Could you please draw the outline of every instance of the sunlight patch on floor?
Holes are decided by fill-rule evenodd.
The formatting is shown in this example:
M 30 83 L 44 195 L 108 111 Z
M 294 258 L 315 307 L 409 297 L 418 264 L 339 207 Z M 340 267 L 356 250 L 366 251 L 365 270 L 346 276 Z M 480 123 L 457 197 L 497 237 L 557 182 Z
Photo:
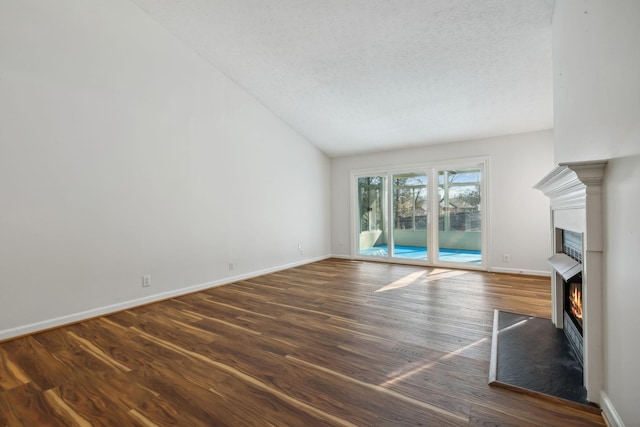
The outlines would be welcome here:
M 422 277 L 428 272 L 425 271 L 418 271 L 408 275 L 389 284 L 375 291 L 376 292 L 381 292 L 393 289 L 396 289 L 411 285 L 412 284 Z
M 393 282 L 378 289 L 373 292 L 381 292 L 406 287 L 421 281 L 420 279 L 426 276 L 426 281 L 424 283 L 434 280 L 455 277 L 461 275 L 466 274 L 466 271 L 446 269 L 439 269 L 437 268 L 430 271 L 418 271 L 407 275 Z

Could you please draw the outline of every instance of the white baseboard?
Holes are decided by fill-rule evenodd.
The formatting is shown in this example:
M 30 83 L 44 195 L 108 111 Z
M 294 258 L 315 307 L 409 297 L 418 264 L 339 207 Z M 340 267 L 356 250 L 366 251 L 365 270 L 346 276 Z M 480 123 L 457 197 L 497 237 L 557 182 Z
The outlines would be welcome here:
M 541 276 L 550 277 L 551 273 L 548 271 L 531 270 L 521 269 L 510 268 L 490 267 L 489 270 L 491 272 L 502 273 L 517 274 L 526 275 Z
M 214 281 L 173 290 L 110 305 L 70 314 L 33 323 L 3 330 L 0 330 L 0 341 L 2 341 L 26 335 L 101 316 L 163 300 L 243 280 L 315 262 L 331 257 L 328 255 L 295 262 L 222 279 Z
M 551 273 L 548 271 L 532 270 L 509 268 L 489 267 L 487 271 L 491 272 L 502 273 L 516 274 L 538 276 L 551 277 Z M 354 258 L 348 255 L 331 254 L 331 257 L 341 259 L 365 261 L 378 262 L 389 262 L 387 258 L 381 259 L 369 258 Z M 459 268 L 485 271 L 484 268 L 478 268 L 471 264 L 467 265 L 461 265 L 447 264 L 445 268 Z M 402 260 L 398 261 L 396 258 L 392 263 L 403 264 L 418 265 L 408 260 Z M 435 267 L 433 266 L 425 266 L 428 267 Z
M 601 391 L 601 407 L 604 417 L 605 421 L 609 427 L 625 427 L 624 423 L 614 407 L 613 404 L 607 394 L 603 391 Z

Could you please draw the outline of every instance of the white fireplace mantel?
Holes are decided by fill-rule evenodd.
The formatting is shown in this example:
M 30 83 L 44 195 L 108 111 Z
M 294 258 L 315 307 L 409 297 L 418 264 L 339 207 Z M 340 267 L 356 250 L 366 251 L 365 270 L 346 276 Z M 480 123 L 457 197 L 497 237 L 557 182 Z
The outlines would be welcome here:
M 541 191 L 550 198 L 551 212 L 551 229 L 553 245 L 552 253 L 561 252 L 561 229 L 582 233 L 583 255 L 582 275 L 583 311 L 584 385 L 587 391 L 587 400 L 599 404 L 603 381 L 603 276 L 603 231 L 602 208 L 602 185 L 606 161 L 561 163 L 533 187 Z M 563 328 L 563 293 L 562 278 L 557 271 L 552 276 L 552 323 L 559 328 Z

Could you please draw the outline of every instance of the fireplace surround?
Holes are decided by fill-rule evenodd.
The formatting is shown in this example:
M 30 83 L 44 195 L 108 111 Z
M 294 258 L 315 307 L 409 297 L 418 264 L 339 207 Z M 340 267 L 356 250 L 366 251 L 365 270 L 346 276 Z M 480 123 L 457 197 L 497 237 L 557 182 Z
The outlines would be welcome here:
M 581 281 L 582 311 L 582 345 L 581 353 L 583 364 L 583 378 L 588 400 L 599 405 L 603 379 L 603 285 L 602 262 L 603 252 L 602 185 L 606 161 L 585 162 L 561 163 L 541 180 L 535 187 L 550 198 L 553 253 L 549 261 L 553 268 L 551 279 L 552 293 L 552 322 L 559 329 L 570 329 L 569 320 L 564 311 L 566 294 L 565 283 L 580 273 Z M 581 236 L 581 251 L 579 255 L 581 262 L 565 253 L 564 247 L 563 230 Z

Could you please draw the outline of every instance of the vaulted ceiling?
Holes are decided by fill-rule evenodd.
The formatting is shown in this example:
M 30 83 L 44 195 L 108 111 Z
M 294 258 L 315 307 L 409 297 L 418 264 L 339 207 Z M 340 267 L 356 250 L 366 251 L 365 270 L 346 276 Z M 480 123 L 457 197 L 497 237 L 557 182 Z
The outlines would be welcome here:
M 131 0 L 184 43 L 244 88 L 279 117 L 329 156 L 339 156 L 365 152 L 472 139 L 553 128 L 551 47 L 551 23 L 554 0 Z

